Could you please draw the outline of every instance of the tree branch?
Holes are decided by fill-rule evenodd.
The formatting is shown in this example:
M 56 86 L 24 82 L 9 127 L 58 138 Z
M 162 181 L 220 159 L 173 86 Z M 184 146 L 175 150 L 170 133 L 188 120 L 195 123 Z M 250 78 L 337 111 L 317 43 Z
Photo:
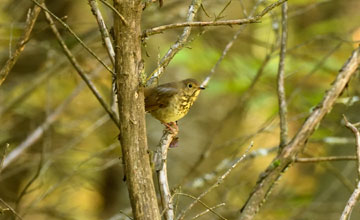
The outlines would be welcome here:
M 111 40 L 104 20 L 100 11 L 96 0 L 88 0 L 91 8 L 91 10 L 97 21 L 102 38 L 104 45 L 108 53 L 110 59 L 113 65 L 114 65 L 115 61 L 115 54 Z
M 174 218 L 174 206 L 171 198 L 172 198 L 168 182 L 167 171 L 167 155 L 169 147 L 174 138 L 175 136 L 176 138 L 177 133 L 171 132 L 166 129 L 165 129 L 157 150 L 154 156 L 155 170 L 156 168 L 159 185 L 161 201 L 162 203 L 163 209 L 165 213 L 165 219 L 168 220 L 173 220 Z
M 330 156 L 328 157 L 322 157 L 304 158 L 296 158 L 294 162 L 299 163 L 314 163 L 321 162 L 338 161 L 355 160 L 357 160 L 357 157 L 355 156 Z
M 357 186 L 353 192 L 346 205 L 340 218 L 340 220 L 346 220 L 350 219 L 351 213 L 354 207 L 360 196 L 360 133 L 358 129 L 351 123 L 350 123 L 344 115 L 343 118 L 344 116 L 345 126 L 348 128 L 353 132 L 356 139 L 356 147 L 357 167 L 357 176 L 358 174 L 357 183 L 358 181 Z
M 68 48 L 66 44 L 55 25 L 52 18 L 48 12 L 48 11 L 45 4 L 41 5 L 41 7 L 46 10 L 44 10 L 45 16 L 49 24 L 52 31 L 57 39 L 65 54 L 77 72 L 86 84 L 90 89 L 100 103 L 104 109 L 109 115 L 110 117 L 117 127 L 120 127 L 119 122 L 114 112 L 109 108 L 104 99 L 103 99 L 93 83 L 91 81 L 87 75 L 85 73 L 81 66 Z
M 143 66 L 141 48 L 141 30 L 142 0 L 114 0 L 114 7 L 127 19 L 128 27 L 114 14 L 114 32 L 115 52 L 116 56 L 115 61 L 115 65 L 117 92 L 120 123 L 120 131 L 119 140 L 121 144 L 123 166 L 131 205 L 134 219 L 139 220 L 159 220 L 161 219 L 153 178 L 150 162 L 148 145 L 146 135 L 145 112 L 144 93 L 142 85 L 142 72 Z
M 147 84 L 148 86 L 152 85 L 156 83 L 163 72 L 175 55 L 184 47 L 191 32 L 191 27 L 185 27 L 182 34 L 175 43 L 170 48 L 167 52 L 162 58 L 158 66 L 149 76 L 147 80 Z M 189 8 L 187 16 L 187 22 L 192 22 L 197 12 L 201 5 L 202 1 L 203 0 L 192 0 L 192 2 Z
M 27 42 L 29 41 L 30 35 L 32 31 L 38 16 L 41 10 L 40 6 L 35 5 L 32 10 L 30 8 L 27 15 L 26 26 L 24 30 L 24 32 L 20 39 L 18 43 L 15 51 L 9 58 L 6 62 L 4 67 L 0 70 L 0 87 L 17 61 L 20 55 L 24 49 Z M 44 0 L 40 0 L 41 4 Z M 9 48 L 10 50 L 11 52 L 11 48 Z
M 287 3 L 286 1 L 282 6 L 282 31 L 281 35 L 280 54 L 280 58 L 278 67 L 277 84 L 277 89 L 279 106 L 280 128 L 280 140 L 279 151 L 280 153 L 283 148 L 287 142 L 288 131 L 287 124 L 287 108 L 285 90 L 284 82 L 285 74 L 285 58 L 286 54 L 287 34 L 288 34 L 287 27 L 287 12 L 288 8 Z
M 252 23 L 260 23 L 260 19 L 266 14 L 274 8 L 279 5 L 280 5 L 288 0 L 281 0 L 277 2 L 270 5 L 263 10 L 259 15 L 252 17 L 244 19 L 227 20 L 221 21 L 190 21 L 179 23 L 164 25 L 148 29 L 143 31 L 143 33 L 142 37 L 144 38 L 148 37 L 152 35 L 161 33 L 166 30 L 184 27 L 194 27 L 215 26 L 223 26 L 240 25 Z
M 330 89 L 326 93 L 322 101 L 311 113 L 290 143 L 287 144 L 282 151 L 271 163 L 263 174 L 261 174 L 253 191 L 241 211 L 242 211 L 238 219 L 243 220 L 248 220 L 253 219 L 270 192 L 274 184 L 289 165 L 293 163 L 296 156 L 304 147 L 304 144 L 327 113 L 330 112 L 337 98 L 342 92 L 352 76 L 356 71 L 359 66 L 360 60 L 360 48 L 357 48 L 352 54 L 342 68 L 337 76 Z

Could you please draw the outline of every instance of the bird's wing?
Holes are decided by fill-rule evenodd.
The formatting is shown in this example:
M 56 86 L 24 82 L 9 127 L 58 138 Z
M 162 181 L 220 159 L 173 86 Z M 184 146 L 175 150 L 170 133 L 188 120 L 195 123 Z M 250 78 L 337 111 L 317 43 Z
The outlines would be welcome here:
M 151 111 L 156 110 L 160 108 L 164 108 L 168 106 L 171 98 L 178 92 L 178 89 L 173 87 L 163 86 L 159 86 L 154 88 L 145 89 L 145 110 L 147 111 Z

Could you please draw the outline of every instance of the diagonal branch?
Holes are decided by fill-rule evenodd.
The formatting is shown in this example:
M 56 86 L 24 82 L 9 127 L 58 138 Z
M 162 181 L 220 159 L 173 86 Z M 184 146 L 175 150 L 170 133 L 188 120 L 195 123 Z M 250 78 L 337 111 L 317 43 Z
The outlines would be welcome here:
M 217 179 L 217 181 L 206 190 L 202 193 L 186 208 L 181 212 L 177 218 L 177 220 L 183 220 L 184 218 L 186 213 L 202 198 L 214 189 L 220 185 L 233 170 L 234 169 L 235 169 L 237 165 L 245 159 L 249 150 L 250 150 L 253 145 L 253 142 L 251 142 L 251 143 L 243 155 L 235 161 L 231 167 L 222 175 Z
M 39 6 L 35 5 L 32 10 L 30 8 L 27 16 L 26 25 L 24 32 L 19 41 L 16 49 L 12 56 L 11 55 L 7 61 L 6 61 L 5 65 L 0 71 L 0 87 L 17 61 L 20 55 L 24 49 L 27 42 L 29 41 L 30 35 L 34 26 L 41 9 Z M 43 1 L 44 0 L 39 1 L 42 3 Z
M 91 10 L 97 21 L 102 38 L 103 42 L 108 53 L 110 59 L 113 65 L 114 65 L 115 61 L 115 54 L 111 40 L 109 34 L 108 30 L 107 30 L 105 22 L 100 11 L 96 0 L 89 0 L 89 5 L 91 6 Z
M 74 36 L 77 41 L 83 46 L 86 51 L 87 51 L 100 63 L 111 73 L 114 74 L 114 72 L 94 53 L 80 38 L 69 26 L 69 25 L 64 22 L 63 20 L 58 17 L 53 13 L 49 10 L 47 8 L 44 4 L 41 4 L 35 0 L 31 0 L 31 1 L 45 11 L 47 16 L 45 16 L 51 18 L 52 17 L 62 25 L 70 34 Z M 52 23 L 54 24 L 53 20 Z M 48 18 L 46 19 L 49 20 Z
M 52 31 L 56 37 L 65 54 L 77 72 L 83 80 L 87 85 L 91 91 L 93 93 L 104 109 L 109 115 L 117 127 L 119 127 L 120 126 L 117 118 L 115 114 L 108 106 L 105 101 L 101 96 L 99 92 L 96 88 L 95 86 L 89 78 L 85 73 L 85 72 L 77 61 L 76 59 L 68 48 L 65 42 L 61 36 L 53 21 L 52 17 L 51 17 L 46 8 L 45 4 L 44 3 L 41 7 L 45 9 L 44 12 L 47 20 L 49 24 Z
M 157 68 L 152 72 L 148 78 L 147 85 L 151 85 L 155 84 L 158 80 L 160 76 L 173 58 L 184 46 L 186 43 L 191 32 L 191 27 L 185 27 L 182 34 L 176 42 L 170 48 L 167 52 L 162 58 Z M 201 5 L 202 1 L 203 0 L 192 0 L 192 2 L 189 8 L 188 14 L 187 17 L 187 22 L 192 22 L 197 12 Z
M 342 92 L 350 80 L 351 76 L 355 73 L 360 63 L 360 48 L 357 48 L 352 54 L 342 68 L 337 76 L 330 89 L 326 93 L 323 99 L 319 105 L 315 107 L 310 115 L 306 120 L 293 139 L 287 144 L 279 155 L 273 160 L 264 173 L 261 174 L 253 191 L 241 211 L 242 211 L 238 219 L 243 220 L 248 220 L 253 219 L 270 192 L 274 184 L 280 177 L 287 167 L 293 163 L 296 156 L 304 147 L 307 140 L 328 112 L 330 112 L 337 98 Z

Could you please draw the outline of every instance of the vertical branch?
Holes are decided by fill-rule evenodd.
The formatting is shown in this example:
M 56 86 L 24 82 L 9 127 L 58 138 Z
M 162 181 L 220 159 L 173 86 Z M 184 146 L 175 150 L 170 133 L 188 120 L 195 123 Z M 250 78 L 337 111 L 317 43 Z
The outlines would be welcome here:
M 161 139 L 156 153 L 154 158 L 155 168 L 157 172 L 158 179 L 160 191 L 161 200 L 163 208 L 163 212 L 165 213 L 165 219 L 168 220 L 173 220 L 174 218 L 174 206 L 171 198 L 172 198 L 168 182 L 167 171 L 167 155 L 169 147 L 174 138 L 178 134 L 168 131 L 166 128 L 163 135 Z
M 113 48 L 113 44 L 112 43 L 104 20 L 100 10 L 99 9 L 98 5 L 96 0 L 89 0 L 89 4 L 91 8 L 91 10 L 95 17 L 97 21 L 104 45 L 106 50 L 113 65 L 114 67 L 115 63 L 115 52 Z M 111 104 L 113 112 L 116 114 L 117 113 L 116 102 L 116 93 L 115 95 L 116 87 L 115 76 L 116 75 L 112 74 L 112 90 L 111 95 L 112 99 L 112 104 Z
M 288 9 L 287 2 L 284 2 L 282 6 L 282 29 L 281 38 L 280 53 L 280 57 L 278 69 L 277 84 L 277 88 L 279 105 L 280 127 L 280 147 L 279 153 L 287 143 L 288 130 L 287 125 L 287 108 L 285 90 L 284 84 L 285 66 L 286 45 L 287 41 L 287 11 Z
M 118 16 L 114 15 L 115 59 L 115 65 L 117 92 L 120 123 L 120 131 L 119 140 L 121 144 L 122 156 L 131 205 L 134 219 L 141 220 L 159 220 L 161 219 L 157 201 L 150 163 L 146 135 L 145 116 L 144 93 L 141 84 L 141 72 L 142 68 L 141 51 L 141 24 L 142 4 L 142 0 L 114 0 L 114 7 L 119 13 L 123 15 L 127 22 L 126 26 Z
M 356 139 L 356 149 L 357 165 L 357 169 L 358 181 L 356 189 L 353 192 L 346 205 L 340 218 L 340 220 L 346 220 L 350 219 L 351 213 L 356 203 L 360 197 L 360 133 L 359 131 L 353 124 L 349 122 L 345 116 L 343 116 L 345 121 L 345 126 L 351 130 L 353 132 Z
M 4 67 L 0 70 L 0 87 L 2 84 L 17 61 L 20 55 L 24 49 L 25 48 L 25 44 L 29 41 L 30 35 L 34 26 L 41 9 L 39 6 L 35 5 L 32 10 L 30 8 L 27 17 L 25 30 L 18 43 L 16 49 L 6 62 Z M 44 1 L 42 0 L 39 2 L 41 3 Z

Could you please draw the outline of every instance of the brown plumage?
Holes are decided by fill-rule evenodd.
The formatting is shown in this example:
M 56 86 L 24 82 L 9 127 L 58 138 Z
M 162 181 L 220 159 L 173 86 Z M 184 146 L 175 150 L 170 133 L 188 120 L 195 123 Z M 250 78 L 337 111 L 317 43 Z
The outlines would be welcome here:
M 185 79 L 185 80 L 163 84 L 156 87 L 150 88 L 146 88 L 144 92 L 145 94 L 145 107 L 146 111 L 150 113 L 154 117 L 159 120 L 163 123 L 175 122 L 185 116 L 194 102 L 198 96 L 201 89 L 203 89 L 195 79 Z

